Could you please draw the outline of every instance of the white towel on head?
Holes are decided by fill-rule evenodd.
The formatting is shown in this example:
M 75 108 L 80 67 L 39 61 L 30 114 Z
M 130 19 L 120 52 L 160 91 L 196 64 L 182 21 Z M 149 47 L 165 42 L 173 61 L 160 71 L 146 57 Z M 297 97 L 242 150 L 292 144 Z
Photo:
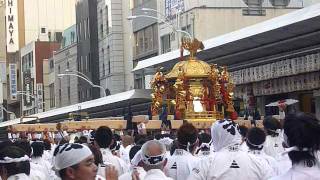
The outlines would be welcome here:
M 86 146 L 81 144 L 73 143 L 69 143 L 71 144 L 65 144 L 58 146 L 57 147 L 54 152 L 54 168 L 57 172 L 58 171 L 63 169 L 77 164 L 91 155 L 92 155 L 92 153 L 90 149 Z

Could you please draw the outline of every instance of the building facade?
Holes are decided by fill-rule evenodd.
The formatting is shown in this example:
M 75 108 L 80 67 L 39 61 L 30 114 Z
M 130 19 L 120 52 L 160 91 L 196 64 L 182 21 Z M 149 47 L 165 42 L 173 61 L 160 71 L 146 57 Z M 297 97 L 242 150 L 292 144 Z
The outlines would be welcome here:
M 132 50 L 130 45 L 132 44 L 132 30 L 130 26 L 130 22 L 125 18 L 129 15 L 130 3 L 124 0 L 98 0 L 97 8 L 98 28 L 99 54 L 99 72 L 100 85 L 105 88 L 108 94 L 114 94 L 122 92 L 128 90 L 133 89 L 133 77 L 130 71 L 132 68 Z
M 21 91 L 20 85 L 22 84 L 21 63 L 20 49 L 26 46 L 25 45 L 34 41 L 39 41 L 60 42 L 62 39 L 62 31 L 68 27 L 75 23 L 75 0 L 70 0 L 66 1 L 62 0 L 52 0 L 48 1 L 36 0 L 30 0 L 26 1 L 22 0 L 6 0 L 5 3 L 6 13 L 5 17 L 6 21 L 5 31 L 6 35 L 6 76 L 8 77 L 6 81 L 7 87 L 6 86 L 7 98 L 5 101 L 7 109 L 15 113 L 18 118 L 20 116 L 21 106 L 20 100 L 17 95 L 17 91 Z
M 157 20 L 149 18 L 137 18 L 132 21 L 132 27 L 134 36 L 133 51 L 133 65 L 135 66 L 139 61 L 150 58 L 150 57 L 157 56 L 159 51 L 158 40 L 159 40 L 158 35 L 159 28 Z M 157 13 L 150 11 L 143 11 L 142 8 L 148 8 L 156 10 L 158 9 L 157 4 L 157 0 L 147 0 L 143 1 L 135 0 L 133 4 L 132 15 L 145 15 L 145 13 L 152 16 L 157 16 Z M 135 88 L 139 89 L 144 88 L 149 89 L 150 87 L 151 75 L 144 76 L 140 74 L 135 74 L 134 76 Z M 153 68 L 151 71 L 153 72 Z
M 184 30 L 191 34 L 191 36 L 203 41 L 204 40 L 211 38 L 249 26 L 290 12 L 298 9 L 303 8 L 303 2 L 299 0 L 293 0 L 289 1 L 285 0 L 281 0 L 276 3 L 266 0 L 267 1 L 254 0 L 250 1 L 236 0 L 224 0 L 226 1 L 214 0 L 188 1 L 179 0 L 167 0 L 163 1 L 158 1 L 158 11 L 168 19 L 170 23 L 178 29 Z M 160 22 L 159 26 L 159 53 L 162 54 L 179 48 L 180 40 L 186 34 L 174 32 L 173 29 L 166 24 Z
M 76 4 L 76 19 L 77 41 L 77 71 L 86 75 L 93 84 L 98 85 L 100 84 L 99 77 L 99 70 L 98 47 L 98 36 L 97 13 L 97 0 L 79 0 Z M 78 92 L 79 102 L 95 99 L 100 97 L 100 89 L 94 88 L 87 82 L 79 77 L 78 82 Z
M 77 48 L 76 24 L 67 29 L 63 33 L 63 39 L 61 47 L 58 51 L 54 53 L 53 59 L 54 73 L 56 78 L 55 79 L 54 84 L 50 84 L 49 87 L 50 87 L 49 96 L 51 100 L 50 104 L 54 104 L 53 101 L 54 99 L 51 94 L 53 88 L 53 94 L 57 95 L 56 96 L 55 101 L 55 107 L 61 107 L 71 105 L 80 102 L 81 97 L 79 97 L 79 90 L 78 77 L 73 75 L 69 76 L 59 76 L 59 74 L 77 74 L 77 49 Z
M 6 78 L 6 47 L 5 24 L 5 20 L 6 19 L 2 18 L 0 20 L 0 106 L 5 106 L 6 109 L 7 90 L 6 92 L 7 85 Z M 0 15 L 1 17 L 5 17 L 6 9 L 5 3 L 7 3 L 3 0 L 1 0 L 0 3 Z M 1 107 L 0 110 L 0 122 L 7 118 L 7 114 Z
M 20 74 L 22 75 L 21 84 L 21 92 L 17 93 L 21 98 L 21 107 L 22 115 L 29 115 L 42 112 L 44 111 L 44 99 L 43 90 L 44 86 L 43 85 L 44 81 L 43 70 L 43 62 L 51 57 L 54 51 L 56 51 L 60 46 L 60 44 L 55 42 L 46 42 L 36 41 L 28 44 L 20 50 L 21 68 Z

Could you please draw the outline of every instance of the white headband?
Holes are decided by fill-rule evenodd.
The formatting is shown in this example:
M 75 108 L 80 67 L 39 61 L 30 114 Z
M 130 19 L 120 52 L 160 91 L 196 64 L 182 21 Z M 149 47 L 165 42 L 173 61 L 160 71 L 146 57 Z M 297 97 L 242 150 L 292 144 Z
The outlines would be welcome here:
M 15 163 L 26 161 L 28 161 L 31 159 L 26 155 L 22 156 L 24 157 L 16 158 L 4 157 L 3 160 L 0 160 L 0 163 L 4 164 Z
M 264 142 L 261 144 L 255 144 L 251 142 L 250 142 L 248 138 L 246 138 L 246 142 L 251 145 L 258 148 L 263 148 Z

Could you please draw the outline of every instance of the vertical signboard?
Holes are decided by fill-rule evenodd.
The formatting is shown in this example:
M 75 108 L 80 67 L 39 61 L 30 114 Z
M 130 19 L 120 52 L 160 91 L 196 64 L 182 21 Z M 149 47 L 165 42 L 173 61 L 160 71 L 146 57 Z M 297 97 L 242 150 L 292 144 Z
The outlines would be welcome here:
M 1 79 L 0 80 L 0 122 L 2 122 L 4 117 L 3 114 L 3 107 L 2 109 L 3 103 L 3 85 Z
M 171 19 L 177 14 L 180 12 L 181 12 L 185 11 L 184 0 L 165 0 L 165 16 L 170 19 Z
M 18 36 L 18 0 L 6 0 L 6 21 L 7 47 L 7 52 L 14 52 L 18 51 L 19 47 Z
M 38 113 L 43 112 L 43 84 L 41 83 L 37 83 L 36 87 L 37 89 L 37 95 L 36 93 L 37 97 L 36 96 L 37 102 L 36 100 L 37 105 Z
M 16 68 L 16 64 L 9 64 L 9 71 L 10 87 L 10 96 L 11 100 L 17 100 L 17 76 L 16 72 L 17 72 Z
M 25 93 L 24 97 L 24 101 L 23 105 L 27 107 L 32 105 L 32 102 L 33 98 L 32 100 L 33 92 L 34 92 L 33 89 L 34 89 L 33 86 L 33 78 L 32 80 L 30 70 L 26 70 L 28 71 L 23 72 L 23 90 Z

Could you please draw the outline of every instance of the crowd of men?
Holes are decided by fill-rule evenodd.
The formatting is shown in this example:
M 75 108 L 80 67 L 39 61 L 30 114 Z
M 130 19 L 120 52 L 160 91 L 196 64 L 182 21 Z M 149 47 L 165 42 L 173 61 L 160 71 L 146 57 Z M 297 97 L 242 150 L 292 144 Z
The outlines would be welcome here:
M 9 140 L 0 142 L 0 180 L 114 180 L 227 180 L 268 180 L 320 180 L 320 174 L 320 122 L 314 116 L 304 113 L 288 114 L 283 122 L 271 117 L 266 117 L 263 121 L 264 129 L 253 127 L 249 129 L 243 126 L 239 126 L 231 120 L 218 120 L 211 127 L 211 131 L 198 131 L 191 123 L 185 123 L 175 132 L 168 134 L 145 135 L 137 134 L 133 136 L 125 135 L 120 136 L 113 132 L 110 128 L 103 126 L 94 131 L 87 136 L 82 136 L 71 143 L 67 137 L 55 138 L 54 141 L 35 139 L 31 141 L 23 138 L 13 142 Z

